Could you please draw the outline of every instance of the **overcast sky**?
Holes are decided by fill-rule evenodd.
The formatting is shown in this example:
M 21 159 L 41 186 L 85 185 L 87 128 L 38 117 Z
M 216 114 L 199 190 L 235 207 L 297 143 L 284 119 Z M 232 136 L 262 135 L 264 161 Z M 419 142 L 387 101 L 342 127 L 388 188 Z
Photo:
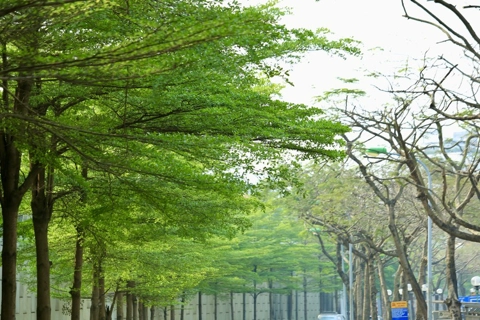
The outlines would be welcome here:
M 358 78 L 367 72 L 380 71 L 390 74 L 406 65 L 407 61 L 410 66 L 417 64 L 420 66 L 421 62 L 413 59 L 421 59 L 429 49 L 429 55 L 436 55 L 435 51 L 444 50 L 448 45 L 437 44 L 442 39 L 442 34 L 437 30 L 426 25 L 404 18 L 400 0 L 322 0 L 318 1 L 310 0 L 280 0 L 280 6 L 291 7 L 294 14 L 285 18 L 285 22 L 288 26 L 314 29 L 326 27 L 337 37 L 351 37 L 362 42 L 363 58 L 349 58 L 345 60 L 321 52 L 309 54 L 302 63 L 294 67 L 291 73 L 291 79 L 295 86 L 284 88 L 283 93 L 283 98 L 288 101 L 311 104 L 315 96 L 321 95 L 324 91 L 343 86 L 337 78 Z M 364 87 L 370 84 L 363 82 Z

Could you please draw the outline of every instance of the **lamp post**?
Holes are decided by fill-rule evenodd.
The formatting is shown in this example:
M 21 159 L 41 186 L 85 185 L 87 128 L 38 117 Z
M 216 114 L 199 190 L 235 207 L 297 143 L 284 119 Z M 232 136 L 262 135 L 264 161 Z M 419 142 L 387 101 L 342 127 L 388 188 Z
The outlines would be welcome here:
M 432 287 L 432 221 L 429 215 L 427 218 L 427 290 L 426 294 L 427 300 L 427 320 L 433 320 L 433 315 L 432 304 L 433 306 L 432 296 L 433 292 Z M 399 154 L 392 153 L 388 152 L 386 148 L 380 147 L 375 148 L 369 148 L 365 151 L 370 154 L 382 154 L 400 156 Z M 424 162 L 416 158 L 417 163 L 421 165 L 424 169 L 427 174 L 428 188 L 428 192 L 431 193 L 432 187 L 432 180 L 430 171 Z M 428 205 L 431 206 L 430 200 L 428 200 Z M 480 276 L 479 278 L 479 287 L 480 285 Z
M 479 276 L 475 276 L 471 278 L 471 283 L 472 285 L 475 289 L 475 294 L 477 295 L 479 294 L 480 282 L 480 278 Z
M 435 308 L 436 311 L 440 310 L 441 305 L 440 303 L 443 299 L 443 289 L 439 288 L 436 291 L 436 300 L 437 300 Z

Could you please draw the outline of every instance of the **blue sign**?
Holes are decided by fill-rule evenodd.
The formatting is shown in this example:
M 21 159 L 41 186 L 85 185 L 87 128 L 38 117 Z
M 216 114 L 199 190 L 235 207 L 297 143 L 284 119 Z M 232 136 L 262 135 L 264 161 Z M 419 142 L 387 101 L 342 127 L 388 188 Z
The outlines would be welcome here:
M 391 310 L 392 320 L 408 320 L 408 308 L 392 308 Z
M 474 295 L 472 296 L 463 296 L 459 297 L 459 301 L 462 302 L 472 302 L 472 303 L 476 302 L 480 302 L 480 296 L 478 295 Z

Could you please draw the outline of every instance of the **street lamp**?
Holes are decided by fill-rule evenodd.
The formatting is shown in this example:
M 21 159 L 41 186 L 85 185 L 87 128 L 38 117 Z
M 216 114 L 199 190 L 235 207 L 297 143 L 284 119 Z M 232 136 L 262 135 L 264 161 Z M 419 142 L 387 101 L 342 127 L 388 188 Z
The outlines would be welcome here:
M 471 282 L 472 286 L 475 288 L 475 292 L 477 296 L 479 294 L 480 282 L 480 278 L 479 276 L 475 276 L 471 278 Z
M 443 300 L 443 295 L 442 297 L 443 291 L 443 289 L 439 288 L 436 291 L 436 298 L 437 302 L 436 303 L 435 310 L 437 311 L 439 310 L 441 306 L 440 301 Z
M 432 304 L 433 306 L 432 296 L 433 292 L 432 287 L 432 221 L 429 215 L 427 218 L 427 291 L 427 320 L 433 320 L 433 315 Z M 375 148 L 368 148 L 366 151 L 367 154 L 376 154 L 374 155 L 382 154 L 400 156 L 399 154 L 392 153 L 388 152 L 386 148 L 382 147 L 377 147 Z M 424 162 L 416 158 L 417 163 L 423 167 L 427 174 L 428 188 L 428 192 L 431 193 L 432 189 L 432 180 L 430 171 Z M 431 206 L 430 199 L 428 202 L 429 206 Z M 479 278 L 479 287 L 480 285 L 480 276 Z

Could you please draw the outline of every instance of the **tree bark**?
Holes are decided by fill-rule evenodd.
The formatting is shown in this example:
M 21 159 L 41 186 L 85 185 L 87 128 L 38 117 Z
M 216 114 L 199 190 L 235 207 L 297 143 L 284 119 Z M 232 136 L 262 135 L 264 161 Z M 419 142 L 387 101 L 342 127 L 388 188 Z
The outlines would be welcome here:
M 202 294 L 200 290 L 198 293 L 198 320 L 202 320 Z
M 156 307 L 152 306 L 150 308 L 150 319 L 153 320 L 155 319 L 155 308 Z
M 139 301 L 138 302 L 138 306 L 137 304 L 138 310 L 138 319 L 140 320 L 144 320 L 144 309 L 143 302 Z
M 170 307 L 170 320 L 175 320 L 175 307 L 176 306 L 172 305 Z
M 306 274 L 306 270 L 302 270 L 304 271 L 303 282 L 303 290 L 304 308 L 304 319 L 308 319 L 308 312 L 307 305 L 308 307 L 307 294 L 307 279 L 305 275 Z
M 373 255 L 370 255 L 370 259 L 368 259 L 367 263 L 368 267 L 369 279 L 370 286 L 369 290 L 370 296 L 370 312 L 372 320 L 377 320 L 378 310 L 377 302 L 376 297 L 378 292 L 376 287 L 375 274 L 375 268 L 374 264 L 375 258 Z
M 99 301 L 98 316 L 99 320 L 107 320 L 106 300 L 105 293 L 105 280 L 101 261 L 98 265 L 98 275 Z
M 235 316 L 234 311 L 235 313 L 234 306 L 234 294 L 231 290 L 230 293 L 230 311 L 231 315 L 230 320 L 234 320 Z
M 421 313 L 422 317 L 427 320 L 427 305 L 425 300 L 423 297 L 423 293 L 414 275 L 407 256 L 406 248 L 402 242 L 395 223 L 395 216 L 394 201 L 388 204 L 389 216 L 389 228 L 391 232 L 394 242 L 397 253 L 398 254 L 399 262 L 406 277 L 411 286 L 417 300 L 417 312 Z M 404 287 L 405 292 L 407 292 L 405 289 Z
M 77 235 L 75 253 L 74 271 L 73 278 L 73 284 L 70 291 L 72 307 L 71 316 L 71 320 L 80 320 L 81 300 L 82 271 L 83 263 L 83 231 L 81 227 L 77 226 L 76 231 L 77 231 Z
M 269 318 L 270 320 L 274 320 L 274 313 L 273 296 L 272 290 L 273 288 L 273 281 L 271 280 L 268 281 L 268 286 L 270 290 L 269 295 Z
M 15 320 L 16 298 L 16 275 L 17 233 L 17 222 L 19 202 L 4 198 L 2 204 L 3 230 L 2 266 L 2 295 L 1 316 L 1 320 Z M 4 195 L 8 196 L 9 194 L 4 191 Z
M 135 287 L 135 282 L 133 281 L 127 281 L 127 288 L 128 288 L 126 300 L 126 320 L 133 320 L 133 316 L 134 312 L 133 303 L 134 298 L 132 293 L 130 289 Z
M 36 316 L 37 320 L 51 320 L 50 288 L 50 266 L 48 240 L 48 227 L 52 215 L 53 205 L 51 198 L 53 185 L 52 177 L 54 173 L 50 171 L 47 178 L 46 170 L 43 166 L 36 176 L 32 188 L 32 195 L 31 206 L 33 218 L 33 225 L 35 237 L 36 256 L 37 288 L 37 301 Z
M 100 305 L 99 296 L 100 296 L 98 280 L 99 280 L 98 266 L 94 263 L 93 270 L 93 275 L 92 294 L 91 301 L 90 316 L 90 320 L 99 320 L 99 303 Z
M 117 299 L 116 312 L 116 316 L 117 314 L 116 320 L 123 320 L 124 318 L 124 293 L 121 291 L 120 290 L 117 294 Z
M 377 254 L 376 259 L 377 265 L 377 269 L 379 280 L 379 286 L 381 291 L 382 309 L 382 319 L 387 320 L 391 320 L 391 313 L 388 293 L 387 292 L 387 286 L 386 282 L 384 269 L 384 265 L 380 257 Z
M 458 298 L 458 290 L 457 277 L 455 263 L 455 247 L 456 237 L 450 234 L 447 241 L 446 256 L 446 281 L 448 289 L 448 297 L 445 302 L 451 314 L 453 320 L 461 320 L 461 304 Z
M 37 168 L 33 167 L 26 178 L 21 185 L 20 182 L 21 153 L 15 145 L 15 138 L 1 129 L 0 134 L 0 176 L 1 180 L 0 197 L 0 201 L 2 209 L 3 227 L 2 270 L 2 290 L 1 313 L 1 320 L 14 320 L 16 307 L 16 275 L 17 241 L 17 223 L 19 207 L 23 197 L 32 185 L 34 176 Z M 27 111 L 25 107 L 29 104 L 29 100 L 33 85 L 31 80 L 20 80 L 17 84 L 17 88 L 14 101 L 14 113 L 25 114 Z M 7 92 L 7 85 L 3 89 L 3 108 L 8 108 L 9 96 Z M 2 55 L 2 59 L 3 65 L 8 64 L 5 50 Z

